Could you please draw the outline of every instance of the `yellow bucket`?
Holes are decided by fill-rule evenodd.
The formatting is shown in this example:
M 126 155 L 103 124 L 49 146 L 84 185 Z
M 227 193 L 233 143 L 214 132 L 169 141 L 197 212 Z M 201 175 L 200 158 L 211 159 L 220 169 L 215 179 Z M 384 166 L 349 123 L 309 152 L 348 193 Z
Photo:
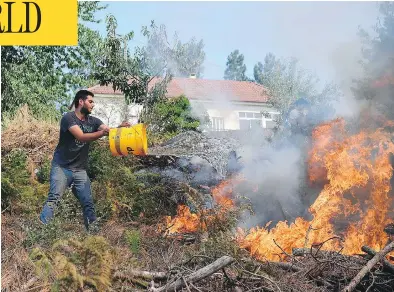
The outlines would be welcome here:
M 146 128 L 144 124 L 137 124 L 131 127 L 126 127 L 110 129 L 109 134 L 109 143 L 111 152 L 115 156 L 126 156 L 131 154 L 136 155 L 143 156 L 147 154 L 147 143 Z

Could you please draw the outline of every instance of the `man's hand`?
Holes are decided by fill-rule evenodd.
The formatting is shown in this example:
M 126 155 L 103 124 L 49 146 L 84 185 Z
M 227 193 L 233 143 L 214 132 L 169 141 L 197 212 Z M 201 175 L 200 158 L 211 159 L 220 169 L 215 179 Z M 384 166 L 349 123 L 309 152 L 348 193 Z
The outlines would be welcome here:
M 118 128 L 125 127 L 130 127 L 131 125 L 129 122 L 125 121 L 124 120 L 121 124 L 121 125 L 118 126 Z
M 108 136 L 109 134 L 110 128 L 108 127 L 106 127 L 102 129 L 103 133 L 103 136 Z

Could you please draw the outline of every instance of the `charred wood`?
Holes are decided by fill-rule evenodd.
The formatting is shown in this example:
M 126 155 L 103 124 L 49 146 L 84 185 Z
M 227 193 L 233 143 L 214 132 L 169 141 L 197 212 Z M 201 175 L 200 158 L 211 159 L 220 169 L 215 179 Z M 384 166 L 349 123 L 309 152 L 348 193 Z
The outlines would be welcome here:
M 389 262 L 388 260 L 384 259 L 383 260 L 383 265 L 389 272 L 394 274 L 394 265 Z M 367 246 L 362 246 L 362 251 L 363 251 L 369 255 L 371 256 L 375 256 L 376 255 L 376 251 L 375 251 L 371 248 Z
M 380 251 L 376 253 L 374 257 L 370 260 L 368 262 L 359 272 L 353 279 L 342 291 L 344 292 L 348 292 L 353 291 L 360 282 L 366 275 L 366 274 L 372 270 L 372 268 L 386 256 L 386 254 L 394 250 L 394 242 L 392 242 Z
M 151 287 L 150 291 L 154 292 L 169 291 L 167 292 L 173 291 L 177 291 L 187 286 L 188 283 L 195 283 L 211 275 L 221 269 L 234 262 L 235 260 L 234 258 L 227 256 L 223 256 L 212 263 L 194 272 L 189 275 L 176 280 L 176 281 L 161 287 L 157 288 Z

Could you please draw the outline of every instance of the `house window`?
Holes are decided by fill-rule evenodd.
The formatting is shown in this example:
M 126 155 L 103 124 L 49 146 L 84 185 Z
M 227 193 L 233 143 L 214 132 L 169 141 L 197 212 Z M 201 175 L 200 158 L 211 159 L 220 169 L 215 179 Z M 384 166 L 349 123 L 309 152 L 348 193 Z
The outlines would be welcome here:
M 265 124 L 264 127 L 270 129 L 274 128 L 277 124 L 276 120 L 277 121 L 279 117 L 279 113 L 276 113 L 270 112 L 267 117 L 264 118 L 265 122 L 264 120 Z
M 254 128 L 261 128 L 262 126 L 262 114 L 259 112 L 239 112 L 239 118 L 240 130 L 248 130 Z
M 211 129 L 215 131 L 219 131 L 224 130 L 224 118 L 220 117 L 212 117 L 211 120 Z

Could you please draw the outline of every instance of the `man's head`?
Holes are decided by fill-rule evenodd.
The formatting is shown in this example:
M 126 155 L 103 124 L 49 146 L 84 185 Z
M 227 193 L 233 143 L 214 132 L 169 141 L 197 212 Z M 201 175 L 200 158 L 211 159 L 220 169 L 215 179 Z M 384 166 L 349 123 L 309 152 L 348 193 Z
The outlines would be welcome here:
M 94 94 L 91 92 L 87 90 L 81 90 L 76 93 L 73 103 L 75 107 L 75 109 L 80 109 L 81 113 L 85 114 L 86 115 L 91 114 L 92 110 L 94 106 L 94 102 L 93 100 Z

